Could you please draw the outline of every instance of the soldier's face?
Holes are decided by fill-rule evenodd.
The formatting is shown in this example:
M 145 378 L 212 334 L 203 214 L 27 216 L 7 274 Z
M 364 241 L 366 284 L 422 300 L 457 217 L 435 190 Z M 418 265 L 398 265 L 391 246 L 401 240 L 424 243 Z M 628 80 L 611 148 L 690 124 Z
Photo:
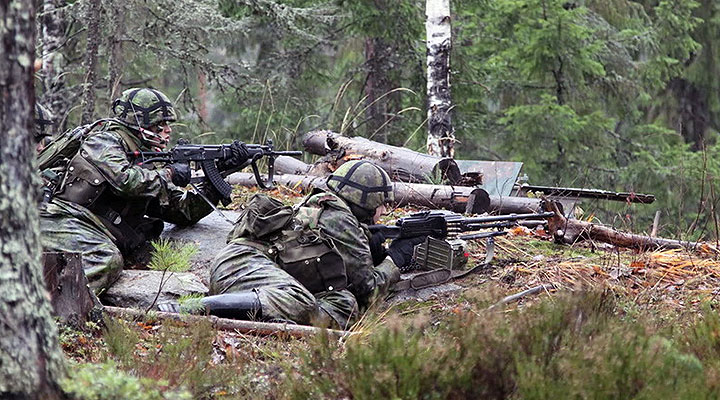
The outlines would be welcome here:
M 385 204 L 381 205 L 382 206 L 377 207 L 373 216 L 373 224 L 376 224 L 382 216 L 386 214 L 388 210 Z
M 155 133 L 160 136 L 160 138 L 165 142 L 159 147 L 162 149 L 166 148 L 170 140 L 171 132 L 172 134 L 172 129 L 170 125 L 167 121 L 164 121 L 149 128 Z

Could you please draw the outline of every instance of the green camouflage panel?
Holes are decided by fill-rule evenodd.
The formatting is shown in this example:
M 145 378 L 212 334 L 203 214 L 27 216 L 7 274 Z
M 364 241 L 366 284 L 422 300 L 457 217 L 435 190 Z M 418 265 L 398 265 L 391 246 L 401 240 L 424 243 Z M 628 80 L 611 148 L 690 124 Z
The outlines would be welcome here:
M 99 219 L 87 209 L 76 204 L 53 198 L 40 213 L 41 241 L 44 251 L 57 252 L 78 252 L 82 254 L 83 268 L 88 279 L 90 286 L 96 293 L 108 288 L 117 278 L 123 267 L 123 257 L 112 236 Z
M 173 106 L 168 97 L 158 90 L 147 88 L 133 88 L 124 91 L 118 99 L 113 103 L 112 110 L 117 117 L 127 123 L 133 126 L 140 126 L 147 129 L 156 124 L 165 121 L 172 122 L 177 120 L 177 116 Z
M 355 296 L 362 306 L 368 305 L 376 296 L 385 294 L 393 284 L 400 280 L 400 272 L 389 256 L 377 266 L 373 266 L 372 258 L 369 247 L 369 232 L 366 225 L 360 223 L 350 210 L 349 206 L 337 195 L 327 192 L 312 193 L 301 205 L 308 207 L 324 208 L 318 223 L 320 230 L 332 241 L 340 255 L 344 259 L 349 284 L 348 288 Z
M 174 186 L 169 180 L 169 173 L 166 168 L 152 169 L 153 165 L 138 166 L 133 163 L 125 153 L 132 147 L 137 148 L 138 143 L 128 145 L 124 140 L 137 140 L 119 125 L 112 125 L 109 129 L 92 135 L 81 146 L 81 155 L 106 181 L 101 184 L 106 186 L 101 199 L 104 205 L 124 205 L 127 210 L 122 210 L 125 221 L 141 221 L 145 215 L 183 226 L 194 224 L 213 210 L 198 193 Z M 119 242 L 123 239 L 115 237 L 91 211 L 87 208 L 55 197 L 41 213 L 41 235 L 45 251 L 74 251 L 83 253 L 83 262 L 89 280 L 98 282 L 93 285 L 96 290 L 111 285 L 114 276 L 122 269 L 123 261 L 129 254 L 120 255 Z M 210 201 L 217 204 L 220 196 L 212 189 L 206 190 L 200 186 Z
M 373 163 L 365 160 L 353 160 L 343 164 L 328 177 L 327 184 L 328 188 L 346 201 L 354 204 L 364 209 L 373 211 L 378 207 L 384 204 L 394 201 L 394 194 L 391 180 L 387 173 L 381 168 Z

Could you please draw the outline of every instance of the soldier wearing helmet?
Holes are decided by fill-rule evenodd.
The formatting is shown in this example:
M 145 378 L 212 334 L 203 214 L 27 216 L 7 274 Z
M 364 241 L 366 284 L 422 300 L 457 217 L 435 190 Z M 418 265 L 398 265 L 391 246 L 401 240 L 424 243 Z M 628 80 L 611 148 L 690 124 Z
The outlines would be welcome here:
M 53 128 L 54 124 L 54 118 L 52 114 L 48 109 L 37 103 L 35 104 L 35 125 L 33 138 L 36 144 L 36 149 L 38 153 L 44 148 L 51 139 L 54 134 Z
M 135 88 L 124 91 L 111 107 L 115 117 L 102 124 L 100 129 L 90 131 L 83 140 L 78 151 L 68 162 L 63 177 L 52 198 L 41 211 L 41 239 L 45 251 L 82 253 L 83 266 L 91 287 L 97 291 L 105 289 L 113 283 L 124 266 L 146 261 L 148 241 L 159 237 L 165 222 L 186 226 L 193 224 L 214 210 L 209 203 L 218 204 L 220 196 L 211 185 L 197 185 L 199 192 L 186 190 L 191 174 L 189 165 L 181 163 L 166 165 L 139 164 L 127 154 L 136 151 L 162 150 L 168 145 L 172 129 L 170 125 L 177 117 L 173 105 L 162 92 L 150 88 Z M 242 154 L 244 145 L 238 144 L 236 156 L 226 167 L 242 164 L 247 158 L 247 150 Z
M 418 240 L 395 240 L 387 251 L 383 246 L 384 238 L 371 237 L 366 224 L 374 224 L 394 199 L 391 180 L 385 171 L 369 161 L 351 161 L 342 165 L 328 178 L 326 191 L 316 189 L 294 208 L 294 221 L 312 216 L 313 236 L 327 239 L 338 256 L 339 262 L 321 260 L 321 265 L 308 264 L 306 268 L 318 268 L 317 280 L 324 282 L 305 281 L 303 285 L 293 272 L 284 270 L 273 257 L 273 250 L 282 250 L 289 242 L 277 243 L 278 237 L 266 241 L 255 238 L 240 226 L 244 223 L 242 216 L 229 238 L 229 243 L 213 262 L 210 278 L 210 296 L 203 298 L 204 311 L 216 315 L 241 319 L 254 318 L 289 321 L 301 324 L 314 323 L 348 329 L 357 316 L 359 310 L 365 308 L 376 296 L 384 294 L 401 277 L 399 268 L 409 263 L 412 249 Z M 345 284 L 332 286 L 327 284 L 328 276 L 339 270 L 346 279 Z M 176 301 L 158 305 L 162 311 L 179 311 L 179 306 Z M 297 249 L 283 249 L 289 254 L 299 254 L 310 249 L 304 245 Z M 304 243 L 313 242 L 308 238 Z

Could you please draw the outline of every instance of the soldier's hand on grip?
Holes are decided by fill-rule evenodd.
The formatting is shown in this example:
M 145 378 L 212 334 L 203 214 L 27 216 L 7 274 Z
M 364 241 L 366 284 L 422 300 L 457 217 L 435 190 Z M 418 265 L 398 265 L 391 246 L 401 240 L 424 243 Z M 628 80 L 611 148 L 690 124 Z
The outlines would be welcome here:
M 411 263 L 415 246 L 424 242 L 426 237 L 421 236 L 419 237 L 409 238 L 403 239 L 399 238 L 392 241 L 387 251 L 388 255 L 390 256 L 397 267 L 402 270 L 407 268 Z
M 373 265 L 378 265 L 384 260 L 387 255 L 387 251 L 384 245 L 386 238 L 382 231 L 378 231 L 371 236 L 369 240 L 369 246 L 371 254 L 373 261 Z
M 190 167 L 188 163 L 175 163 L 171 164 L 167 167 L 171 170 L 172 176 L 172 183 L 179 187 L 183 187 L 187 186 L 190 182 L 191 178 L 191 172 Z
M 239 141 L 235 141 L 230 145 L 230 149 L 232 153 L 231 157 L 223 161 L 218 165 L 219 169 L 224 170 L 229 170 L 240 166 L 244 164 L 250 157 L 249 152 L 245 143 Z

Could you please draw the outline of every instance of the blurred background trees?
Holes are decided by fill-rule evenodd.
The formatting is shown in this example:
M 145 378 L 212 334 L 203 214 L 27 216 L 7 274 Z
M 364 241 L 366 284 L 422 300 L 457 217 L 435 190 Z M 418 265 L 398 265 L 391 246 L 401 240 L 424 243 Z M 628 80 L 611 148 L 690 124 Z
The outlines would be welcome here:
M 450 61 L 456 158 L 522 161 L 530 183 L 655 193 L 659 200 L 651 206 L 588 204 L 584 208 L 607 224 L 621 221 L 637 231 L 648 230 L 656 208 L 663 211 L 661 234 L 691 238 L 717 237 L 715 179 L 720 171 L 717 137 L 720 126 L 720 6 L 713 0 L 472 0 L 451 2 L 453 48 Z M 424 0 L 224 0 L 176 1 L 42 0 L 37 52 L 44 62 L 37 74 L 40 102 L 51 107 L 67 130 L 84 118 L 107 117 L 111 100 L 127 87 L 149 85 L 165 90 L 179 104 L 182 125 L 176 127 L 177 134 L 195 141 L 216 142 L 236 139 L 257 143 L 271 137 L 279 147 L 298 147 L 300 135 L 309 130 L 322 128 L 424 151 L 426 131 Z

